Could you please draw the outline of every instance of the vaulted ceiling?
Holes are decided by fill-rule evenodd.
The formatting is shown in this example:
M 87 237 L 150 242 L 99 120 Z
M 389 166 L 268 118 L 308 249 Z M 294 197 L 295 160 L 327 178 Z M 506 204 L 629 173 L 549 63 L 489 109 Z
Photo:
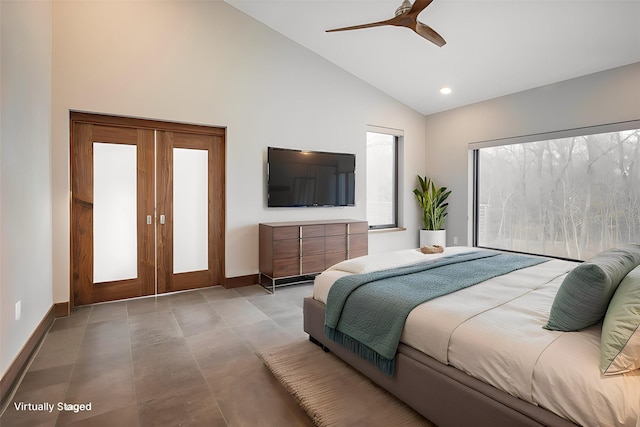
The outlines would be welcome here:
M 492 98 L 640 61 L 640 0 L 617 1 L 613 0 L 434 0 L 419 16 L 419 20 L 436 30 L 448 43 L 440 48 L 405 28 L 387 26 L 326 34 L 327 29 L 390 19 L 403 0 L 224 0 L 229 4 L 425 115 Z M 438 91 L 445 86 L 451 88 L 452 94 L 443 95 Z

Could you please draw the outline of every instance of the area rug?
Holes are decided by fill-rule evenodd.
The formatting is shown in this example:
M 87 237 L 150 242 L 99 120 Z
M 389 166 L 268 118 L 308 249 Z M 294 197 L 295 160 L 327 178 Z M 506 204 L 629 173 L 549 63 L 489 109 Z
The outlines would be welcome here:
M 257 355 L 296 400 L 317 426 L 423 426 L 434 427 L 431 423 L 408 406 L 330 353 L 325 353 L 316 345 L 304 340 L 271 349 L 259 351 Z

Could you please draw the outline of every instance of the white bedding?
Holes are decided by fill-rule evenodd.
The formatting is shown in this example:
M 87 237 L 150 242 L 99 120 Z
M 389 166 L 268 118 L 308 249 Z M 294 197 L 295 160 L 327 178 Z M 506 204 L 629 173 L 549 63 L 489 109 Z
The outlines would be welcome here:
M 541 327 L 546 323 L 555 294 L 565 276 L 577 263 L 559 260 L 550 261 L 510 273 L 422 304 L 409 313 L 401 339 L 402 342 L 442 362 L 453 366 L 516 397 L 545 408 L 561 416 L 584 426 L 621 426 L 640 427 L 640 370 L 617 376 L 601 376 L 599 369 L 601 325 L 595 325 L 582 331 L 569 333 L 545 330 Z M 426 255 L 414 249 L 362 257 L 340 263 L 316 277 L 313 294 L 315 299 L 325 303 L 330 287 L 339 277 L 411 264 L 444 256 L 479 249 L 466 247 L 452 247 L 446 249 L 444 254 Z

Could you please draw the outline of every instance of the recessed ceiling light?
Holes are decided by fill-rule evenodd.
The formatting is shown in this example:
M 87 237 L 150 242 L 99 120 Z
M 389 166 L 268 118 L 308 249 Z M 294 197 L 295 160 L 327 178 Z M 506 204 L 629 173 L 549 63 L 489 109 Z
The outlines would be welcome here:
M 440 93 L 446 95 L 450 94 L 452 92 L 451 88 L 447 87 L 443 87 L 440 89 Z

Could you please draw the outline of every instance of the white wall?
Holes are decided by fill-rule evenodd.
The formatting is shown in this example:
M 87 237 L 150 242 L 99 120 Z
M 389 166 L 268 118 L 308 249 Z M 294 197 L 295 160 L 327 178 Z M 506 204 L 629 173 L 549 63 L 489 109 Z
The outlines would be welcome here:
M 470 243 L 469 157 L 468 144 L 475 142 L 626 121 L 640 119 L 640 62 L 622 67 L 577 78 L 427 116 L 426 121 L 426 172 L 440 184 L 452 189 L 447 220 L 448 244 L 452 244 L 453 237 L 458 236 L 460 245 Z
M 54 301 L 69 301 L 69 109 L 227 127 L 226 222 L 226 277 L 233 277 L 258 273 L 258 222 L 339 218 L 365 219 L 365 133 L 367 124 L 403 129 L 405 135 L 403 181 L 407 182 L 403 193 L 410 195 L 416 173 L 422 173 L 425 135 L 424 117 L 365 83 L 223 2 L 80 2 L 56 1 L 53 5 L 53 193 Z M 275 146 L 356 153 L 356 207 L 345 208 L 267 209 L 265 173 L 266 146 Z M 370 252 L 417 246 L 419 219 L 415 201 L 407 196 L 402 199 L 403 223 L 408 231 L 371 235 Z
M 22 347 L 52 305 L 52 244 L 50 154 L 51 130 L 50 114 L 51 102 L 51 3 L 42 1 L 9 2 L 1 1 L 0 6 L 0 62 L 0 124 L 0 235 L 1 249 L 0 286 L 0 371 L 3 375 Z M 21 301 L 22 312 L 20 320 L 15 320 L 15 303 Z

